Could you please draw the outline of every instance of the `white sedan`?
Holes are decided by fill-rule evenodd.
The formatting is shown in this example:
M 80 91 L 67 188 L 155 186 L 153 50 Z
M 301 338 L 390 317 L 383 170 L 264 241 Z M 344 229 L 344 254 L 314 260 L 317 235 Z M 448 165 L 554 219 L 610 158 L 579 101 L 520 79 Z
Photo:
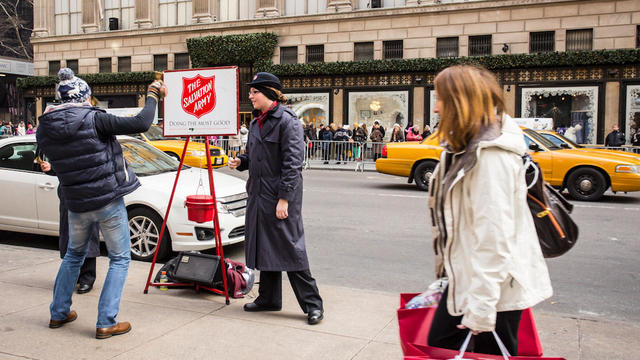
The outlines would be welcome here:
M 37 148 L 35 135 L 0 138 L 0 230 L 58 236 L 59 220 L 59 202 L 57 194 L 58 178 L 42 172 L 34 161 Z M 124 198 L 128 213 L 132 255 L 134 259 L 150 261 L 153 257 L 175 179 L 179 163 L 164 153 L 138 140 L 124 136 L 118 138 L 128 163 L 138 176 L 142 186 Z M 168 255 L 169 251 L 202 250 L 216 247 L 212 222 L 200 223 L 189 221 L 185 204 L 186 196 L 193 194 L 209 194 L 209 184 L 207 170 L 185 167 L 181 172 L 158 258 Z M 226 245 L 244 241 L 244 219 L 247 197 L 244 180 L 214 171 L 214 181 L 219 213 L 219 220 L 222 244 Z

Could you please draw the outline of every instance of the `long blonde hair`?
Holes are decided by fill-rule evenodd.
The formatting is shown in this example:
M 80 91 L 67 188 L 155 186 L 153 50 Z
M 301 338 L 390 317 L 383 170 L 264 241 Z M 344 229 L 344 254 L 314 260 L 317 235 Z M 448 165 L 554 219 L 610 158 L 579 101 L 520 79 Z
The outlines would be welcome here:
M 439 100 L 441 100 L 440 117 L 437 134 L 440 138 L 446 140 L 452 151 L 456 152 L 463 151 L 472 139 L 477 136 L 481 128 L 496 122 L 502 115 L 504 108 L 504 102 L 501 89 L 494 75 L 486 69 L 467 65 L 457 65 L 442 70 L 434 80 L 436 92 Z

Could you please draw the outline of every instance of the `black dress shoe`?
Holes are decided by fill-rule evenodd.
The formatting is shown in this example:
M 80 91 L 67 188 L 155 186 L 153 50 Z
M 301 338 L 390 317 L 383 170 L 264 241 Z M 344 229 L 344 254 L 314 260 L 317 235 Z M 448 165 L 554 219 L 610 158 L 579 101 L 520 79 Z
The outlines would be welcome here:
M 257 304 L 254 302 L 250 303 L 244 304 L 244 308 L 243 306 L 244 311 L 250 312 L 271 311 L 279 311 L 281 310 L 281 306 L 264 305 Z
M 314 325 L 319 323 L 323 318 L 323 310 L 313 310 L 308 313 L 308 322 L 310 325 Z
M 77 291 L 78 294 L 83 294 L 87 293 L 92 290 L 92 287 L 94 286 L 87 284 L 79 284 Z

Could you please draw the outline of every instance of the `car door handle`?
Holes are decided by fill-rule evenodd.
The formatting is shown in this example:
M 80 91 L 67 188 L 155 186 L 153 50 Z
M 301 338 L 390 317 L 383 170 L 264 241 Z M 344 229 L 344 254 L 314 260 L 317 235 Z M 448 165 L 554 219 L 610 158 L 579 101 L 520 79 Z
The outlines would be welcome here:
M 50 183 L 46 183 L 44 184 L 40 184 L 39 187 L 47 191 L 52 190 L 56 188 L 56 186 L 55 186 Z

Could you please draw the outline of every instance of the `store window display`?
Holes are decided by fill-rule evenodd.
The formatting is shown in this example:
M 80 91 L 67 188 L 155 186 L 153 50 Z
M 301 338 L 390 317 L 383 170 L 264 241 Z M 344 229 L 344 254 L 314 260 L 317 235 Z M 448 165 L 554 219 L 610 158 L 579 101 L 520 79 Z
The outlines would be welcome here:
M 627 86 L 626 97 L 626 118 L 625 124 L 626 122 L 625 134 L 627 138 L 626 141 L 627 144 L 633 144 L 632 136 L 636 134 L 640 129 L 640 85 L 631 85 Z
M 329 93 L 290 93 L 286 94 L 289 101 L 288 105 L 305 124 L 309 124 L 313 123 L 317 126 L 328 123 L 327 116 L 329 112 Z
M 569 88 L 523 88 L 522 93 L 522 105 L 521 118 L 553 118 L 554 128 L 558 133 L 563 134 L 578 143 L 595 144 L 597 139 L 598 111 L 597 107 L 598 93 L 598 87 L 573 87 Z
M 384 129 L 392 129 L 395 124 L 399 124 L 403 130 L 408 125 L 414 125 L 408 114 L 409 91 L 403 91 L 354 92 L 348 92 L 348 123 L 352 124 L 356 123 L 361 124 L 366 124 L 368 128 L 373 125 L 377 120 Z M 391 132 L 385 132 L 384 141 L 388 141 Z

